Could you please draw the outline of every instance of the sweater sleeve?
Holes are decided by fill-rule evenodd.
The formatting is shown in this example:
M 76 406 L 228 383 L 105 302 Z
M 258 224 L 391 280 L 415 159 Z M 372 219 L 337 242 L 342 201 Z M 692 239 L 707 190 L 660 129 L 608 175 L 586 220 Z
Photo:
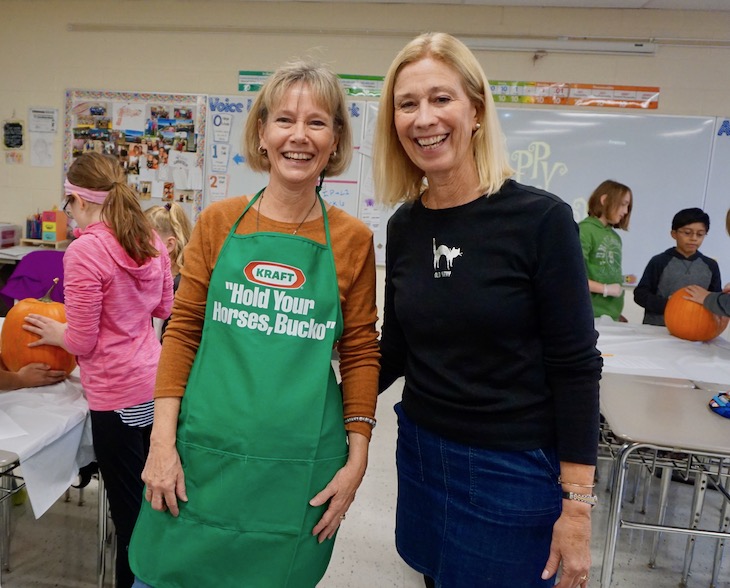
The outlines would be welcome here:
M 98 342 L 102 311 L 104 272 L 101 265 L 103 258 L 92 244 L 94 238 L 89 236 L 83 239 L 77 239 L 67 250 L 63 260 L 65 281 L 64 286 L 67 327 L 64 336 L 65 348 L 73 355 L 88 355 Z
M 667 302 L 667 298 L 657 294 L 658 286 L 661 274 L 670 259 L 666 256 L 661 254 L 653 257 L 649 262 L 641 278 L 634 291 L 634 299 L 637 304 L 642 307 L 649 313 L 663 315 Z
M 710 268 L 711 272 L 711 280 L 709 285 L 707 289 L 712 292 L 720 292 L 722 289 L 722 283 L 720 269 L 718 263 L 714 260 L 710 258 L 705 258 Z
M 347 220 L 342 224 L 335 222 L 334 216 L 341 211 L 332 211 L 331 232 L 337 270 L 343 318 L 343 333 L 337 345 L 340 361 L 343 395 L 343 414 L 345 418 L 362 416 L 374 419 L 377 397 L 377 386 L 379 370 L 379 354 L 376 328 L 377 316 L 376 302 L 375 256 L 372 234 L 361 227 L 359 231 L 352 229 L 351 221 Z M 373 429 L 368 423 L 355 421 L 346 425 L 347 432 L 356 432 L 370 438 Z
M 730 317 L 730 294 L 722 292 L 710 292 L 704 301 L 703 306 L 715 314 L 722 316 Z
M 383 392 L 393 384 L 396 379 L 404 375 L 407 347 L 404 335 L 397 317 L 394 306 L 394 291 L 392 283 L 392 275 L 393 251 L 398 250 L 396 243 L 398 236 L 397 231 L 392 228 L 398 217 L 394 215 L 388 222 L 386 246 L 386 275 L 382 333 L 380 342 L 381 358 L 381 366 L 378 387 L 379 394 Z
M 534 289 L 539 299 L 539 335 L 542 341 L 546 381 L 554 396 L 558 454 L 561 461 L 594 465 L 596 461 L 599 429 L 599 384 L 602 361 L 596 346 L 597 334 L 594 328 L 592 307 L 588 291 L 586 273 L 577 228 L 573 220 L 571 208 L 566 204 L 560 204 L 550 208 L 543 219 L 538 236 L 539 265 L 535 279 Z

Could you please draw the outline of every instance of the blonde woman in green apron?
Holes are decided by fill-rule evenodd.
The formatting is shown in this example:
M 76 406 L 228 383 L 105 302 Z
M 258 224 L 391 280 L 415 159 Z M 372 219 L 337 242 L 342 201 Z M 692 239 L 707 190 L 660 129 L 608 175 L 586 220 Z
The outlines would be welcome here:
M 335 75 L 322 65 L 298 62 L 283 66 L 268 79 L 251 108 L 244 135 L 246 158 L 252 170 L 269 172 L 269 184 L 252 198 L 238 197 L 214 203 L 203 211 L 188 245 L 172 318 L 165 335 L 157 382 L 151 449 L 143 475 L 146 499 L 130 545 L 130 562 L 139 586 L 178 588 L 208 586 L 239 588 L 311 588 L 323 577 L 331 556 L 335 536 L 364 476 L 377 396 L 378 362 L 375 297 L 375 267 L 372 234 L 363 223 L 321 200 L 318 187 L 323 176 L 341 174 L 349 165 L 352 143 L 344 94 Z M 338 386 L 331 362 L 333 348 L 339 352 L 342 389 Z

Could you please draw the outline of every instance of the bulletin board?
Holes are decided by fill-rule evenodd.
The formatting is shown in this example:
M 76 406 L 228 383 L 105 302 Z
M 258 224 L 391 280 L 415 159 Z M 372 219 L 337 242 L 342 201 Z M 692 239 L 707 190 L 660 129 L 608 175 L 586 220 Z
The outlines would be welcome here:
M 206 99 L 204 95 L 81 90 L 74 89 L 66 91 L 66 104 L 64 138 L 64 175 L 75 158 L 84 152 L 93 151 L 117 156 L 125 169 L 128 183 L 138 191 L 143 209 L 173 200 L 181 204 L 192 220 L 196 220 L 202 207 Z

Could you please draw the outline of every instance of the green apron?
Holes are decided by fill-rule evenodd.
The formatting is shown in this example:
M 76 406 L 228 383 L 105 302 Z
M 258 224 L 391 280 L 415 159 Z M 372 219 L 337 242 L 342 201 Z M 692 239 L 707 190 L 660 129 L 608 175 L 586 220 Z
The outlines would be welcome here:
M 313 588 L 325 573 L 335 541 L 319 543 L 312 530 L 328 506 L 312 507 L 308 501 L 325 486 L 348 459 L 342 399 L 331 364 L 332 347 L 342 332 L 342 310 L 325 205 L 320 195 L 327 245 L 291 234 L 264 232 L 242 235 L 234 233 L 242 218 L 260 196 L 260 191 L 234 224 L 222 248 L 211 276 L 201 342 L 190 374 L 179 417 L 177 447 L 182 462 L 189 502 L 180 504 L 180 517 L 153 510 L 145 500 L 130 545 L 130 563 L 137 577 L 155 588 L 183 588 L 207 586 L 239 588 Z

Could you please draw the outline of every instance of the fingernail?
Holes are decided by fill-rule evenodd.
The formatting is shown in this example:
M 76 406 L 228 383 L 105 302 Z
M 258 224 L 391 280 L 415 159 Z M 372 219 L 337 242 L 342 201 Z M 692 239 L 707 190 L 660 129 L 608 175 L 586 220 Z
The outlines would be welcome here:
M 546 569 L 545 569 L 542 574 L 541 577 L 542 580 L 546 580 L 549 578 L 550 574 L 548 570 Z

